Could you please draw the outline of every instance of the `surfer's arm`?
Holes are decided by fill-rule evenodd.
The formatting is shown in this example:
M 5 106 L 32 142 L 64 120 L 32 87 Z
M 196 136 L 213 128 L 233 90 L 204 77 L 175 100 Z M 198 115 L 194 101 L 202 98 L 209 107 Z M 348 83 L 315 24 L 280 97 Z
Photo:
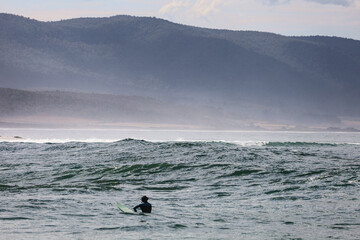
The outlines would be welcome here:
M 135 210 L 141 206 L 139 205 L 138 205 L 133 208 L 134 212 L 137 212 L 137 210 Z

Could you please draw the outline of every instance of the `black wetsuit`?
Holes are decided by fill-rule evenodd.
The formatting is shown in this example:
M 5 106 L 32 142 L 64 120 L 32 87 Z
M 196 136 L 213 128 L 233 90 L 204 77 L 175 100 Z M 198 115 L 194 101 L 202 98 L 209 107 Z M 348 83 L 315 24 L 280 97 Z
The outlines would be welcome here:
M 136 209 L 140 207 L 142 211 L 143 212 L 147 213 L 151 213 L 152 208 L 151 204 L 147 202 L 144 202 L 138 205 L 133 208 L 136 213 L 137 210 Z

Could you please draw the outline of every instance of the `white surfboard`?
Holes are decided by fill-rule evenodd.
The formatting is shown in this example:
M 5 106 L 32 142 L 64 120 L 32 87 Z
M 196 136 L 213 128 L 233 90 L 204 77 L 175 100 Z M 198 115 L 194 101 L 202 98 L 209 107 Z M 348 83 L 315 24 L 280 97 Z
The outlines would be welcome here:
M 122 204 L 118 202 L 119 203 L 116 203 L 118 208 L 124 213 L 132 214 L 136 214 L 138 212 L 135 212 L 131 209 Z

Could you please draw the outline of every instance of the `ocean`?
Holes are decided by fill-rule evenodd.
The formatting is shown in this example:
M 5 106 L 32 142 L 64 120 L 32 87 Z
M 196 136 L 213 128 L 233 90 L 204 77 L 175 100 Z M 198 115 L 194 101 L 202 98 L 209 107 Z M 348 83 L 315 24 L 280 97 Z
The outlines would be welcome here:
M 276 132 L 208 131 L 143 130 L 29 129 L 0 129 L 1 140 L 0 145 L 0 239 L 355 239 L 360 239 L 360 133 L 310 133 Z M 131 208 L 139 203 L 142 195 L 147 195 L 154 211 L 146 215 L 123 214 L 116 208 L 116 202 L 120 202 Z M 9 138 L 16 135 L 23 138 Z

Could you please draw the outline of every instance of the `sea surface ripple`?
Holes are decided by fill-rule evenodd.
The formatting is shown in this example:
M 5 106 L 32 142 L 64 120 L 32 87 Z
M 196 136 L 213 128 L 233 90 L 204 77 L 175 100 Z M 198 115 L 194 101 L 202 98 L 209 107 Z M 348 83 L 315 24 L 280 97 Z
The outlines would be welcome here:
M 91 143 L 81 142 L 51 143 L 0 142 L 0 225 L 1 239 L 197 239 L 360 239 L 360 189 L 359 185 L 360 159 L 359 145 L 307 142 L 269 142 L 258 145 L 246 146 L 224 142 L 179 142 L 173 141 L 157 142 L 129 139 L 119 141 Z M 139 203 L 141 195 L 147 195 L 153 205 L 153 213 L 149 215 L 134 215 L 122 214 L 114 203 L 119 202 L 131 207 Z

